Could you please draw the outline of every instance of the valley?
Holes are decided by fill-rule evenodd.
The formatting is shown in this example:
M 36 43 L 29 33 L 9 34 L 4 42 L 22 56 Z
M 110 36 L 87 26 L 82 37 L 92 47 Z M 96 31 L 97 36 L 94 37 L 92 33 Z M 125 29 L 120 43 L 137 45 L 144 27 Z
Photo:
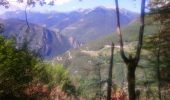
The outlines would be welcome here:
M 25 2 L 26 1 L 19 0 L 17 5 L 11 7 L 17 8 L 18 4 L 26 4 L 24 10 L 23 8 L 3 11 L 0 14 L 0 92 L 0 99 L 5 100 L 77 100 L 169 100 L 170 96 L 167 94 L 170 93 L 169 86 L 169 57 L 169 31 L 168 27 L 169 23 L 169 14 L 165 13 L 162 14 L 163 11 L 169 12 L 170 2 L 163 3 L 158 8 L 154 8 L 156 0 L 149 0 L 147 6 L 152 9 L 146 8 L 145 1 L 140 2 L 136 0 L 129 4 L 117 0 L 113 3 L 116 7 L 110 7 L 111 3 L 110 4 L 105 1 L 95 2 L 96 0 L 88 2 L 83 0 L 74 1 L 70 0 L 57 0 L 58 5 L 52 4 L 57 1 L 48 2 L 43 0 L 33 0 Z M 0 1 L 0 5 L 7 7 L 8 1 Z M 37 3 L 41 5 L 36 8 L 40 10 L 32 10 Z M 50 7 L 54 7 L 52 11 L 43 9 Z M 138 6 L 134 3 L 141 4 L 140 12 Z M 74 6 L 77 1 L 80 5 Z M 134 5 L 134 10 L 130 6 Z M 108 5 L 102 5 L 104 2 Z M 53 10 L 58 8 L 61 10 Z M 86 2 L 87 5 L 82 4 Z M 96 5 L 98 2 L 100 5 Z M 149 5 L 150 2 L 153 5 Z M 68 6 L 64 6 L 65 3 Z M 121 3 L 119 8 L 119 3 Z M 82 7 L 77 7 L 83 5 Z

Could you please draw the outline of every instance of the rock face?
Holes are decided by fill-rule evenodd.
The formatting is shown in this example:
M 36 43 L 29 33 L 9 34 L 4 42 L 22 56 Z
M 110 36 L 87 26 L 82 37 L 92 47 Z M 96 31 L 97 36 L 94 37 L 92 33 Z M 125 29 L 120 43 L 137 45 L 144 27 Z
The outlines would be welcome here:
M 82 44 L 75 39 L 75 38 L 71 36 L 70 38 L 69 36 L 69 41 L 70 45 L 74 46 L 72 47 L 75 48 L 82 46 Z
M 111 9 L 103 7 L 96 7 L 98 8 L 90 9 L 78 9 L 80 10 L 65 13 L 57 12 L 42 13 L 34 12 L 28 12 L 28 21 L 31 23 L 37 24 L 49 28 L 47 29 L 52 29 L 53 31 L 58 32 L 63 35 L 67 37 L 73 37 L 75 38 L 82 43 L 88 43 L 88 42 L 96 40 L 98 38 L 105 36 L 114 32 L 116 28 L 116 13 L 115 9 Z M 135 19 L 135 18 L 139 15 L 135 13 L 127 10 L 125 9 L 120 9 L 121 24 L 122 26 L 126 26 Z M 2 15 L 1 14 L 1 18 L 16 18 L 20 19 L 25 20 L 25 18 L 24 11 L 18 11 L 14 12 L 8 12 Z
M 20 20 L 16 19 L 12 19 L 8 20 L 0 20 L 0 22 L 4 24 L 5 28 L 4 33 L 1 34 L 7 37 L 15 37 L 18 45 L 21 45 L 26 39 L 29 44 L 30 45 L 28 45 L 30 49 L 39 52 L 42 56 L 42 57 L 46 58 L 50 58 L 55 57 L 55 56 L 63 53 L 72 48 L 76 48 L 79 47 L 79 43 L 74 39 L 73 38 L 71 42 L 69 38 L 48 29 L 47 28 L 32 24 L 29 25 L 30 27 L 28 31 L 28 26 L 27 26 L 25 21 Z
M 28 27 L 27 24 L 25 20 L 25 16 L 24 11 L 20 11 L 7 12 L 4 14 L 0 16 L 4 20 L 0 20 L 0 23 L 3 23 L 5 26 L 5 30 L 3 34 L 4 36 L 9 37 L 16 37 L 17 42 L 18 44 L 22 44 L 24 40 L 27 40 L 29 44 L 30 49 L 34 50 L 40 53 L 43 57 L 47 58 L 51 58 L 55 56 L 63 53 L 72 48 L 76 48 L 82 45 L 82 43 L 88 43 L 97 39 L 101 37 L 105 36 L 114 32 L 116 28 L 116 13 L 114 9 L 110 9 L 102 7 L 96 7 L 98 8 L 90 9 L 81 9 L 79 10 L 66 13 L 54 12 L 48 13 L 28 12 L 28 16 L 29 25 L 30 29 L 28 31 Z M 121 26 L 126 26 L 131 22 L 137 17 L 137 14 L 126 10 L 127 9 L 120 9 Z

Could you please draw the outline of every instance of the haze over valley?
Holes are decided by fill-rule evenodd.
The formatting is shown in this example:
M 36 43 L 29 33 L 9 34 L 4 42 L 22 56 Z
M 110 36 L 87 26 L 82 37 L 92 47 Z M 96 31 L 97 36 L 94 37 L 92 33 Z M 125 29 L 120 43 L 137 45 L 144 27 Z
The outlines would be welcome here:
M 68 12 L 58 12 L 46 13 L 32 12 L 28 11 L 26 17 L 25 12 L 25 11 L 20 10 L 7 12 L 1 15 L 0 17 L 2 21 L 5 26 L 5 32 L 2 34 L 8 37 L 13 36 L 16 38 L 18 43 L 22 43 L 25 38 L 29 44 L 30 48 L 36 51 L 37 51 L 43 56 L 47 58 L 51 58 L 63 53 L 70 49 L 75 48 L 77 48 L 85 44 L 107 35 L 112 34 L 116 29 L 116 13 L 114 9 L 103 7 L 97 7 L 93 9 L 84 9 Z M 125 9 L 121 9 L 120 13 L 121 17 L 121 26 L 126 27 L 130 23 L 137 19 L 138 14 Z M 27 31 L 27 29 L 29 26 L 31 30 Z M 28 23 L 27 25 L 26 19 L 27 17 Z
M 170 26 L 170 0 L 0 0 L 0 100 L 170 100 L 170 32 L 169 26 Z

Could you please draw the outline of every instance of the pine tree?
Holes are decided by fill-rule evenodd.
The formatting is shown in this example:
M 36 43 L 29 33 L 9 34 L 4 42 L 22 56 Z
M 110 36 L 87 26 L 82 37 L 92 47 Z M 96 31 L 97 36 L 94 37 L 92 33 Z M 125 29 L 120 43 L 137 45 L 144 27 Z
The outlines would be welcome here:
M 149 15 L 150 16 L 152 20 L 151 22 L 157 26 L 159 30 L 158 31 L 156 34 L 150 37 L 150 41 L 147 44 L 151 46 L 153 52 L 156 58 L 156 69 L 158 84 L 158 89 L 159 99 L 161 100 L 163 94 L 161 92 L 163 87 L 164 88 L 165 88 L 164 92 L 165 91 L 166 92 L 166 88 L 169 83 L 170 81 L 170 66 L 170 51 L 170 31 L 169 27 L 170 25 L 170 1 L 164 0 L 150 0 L 149 3 L 149 7 L 151 11 Z

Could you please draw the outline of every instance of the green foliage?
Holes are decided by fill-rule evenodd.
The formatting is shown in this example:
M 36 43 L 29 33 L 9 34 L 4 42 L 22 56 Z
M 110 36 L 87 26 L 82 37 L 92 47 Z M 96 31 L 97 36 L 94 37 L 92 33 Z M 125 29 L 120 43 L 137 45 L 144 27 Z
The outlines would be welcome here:
M 48 69 L 46 69 L 48 74 L 49 75 L 50 75 L 52 79 L 51 78 L 50 85 L 59 85 L 63 90 L 64 91 L 69 94 L 75 94 L 76 92 L 75 87 L 73 86 L 69 77 L 69 73 L 68 72 L 63 66 L 58 64 L 59 65 L 48 67 Z
M 11 39 L 4 39 L 6 38 L 0 36 L 0 84 L 0 98 L 5 99 L 11 97 L 12 99 L 17 98 L 17 99 L 28 98 L 24 91 L 30 84 L 36 83 L 40 83 L 47 84 L 50 88 L 54 88 L 56 86 L 60 86 L 61 89 L 65 92 L 69 94 L 75 95 L 76 94 L 76 90 L 70 79 L 69 74 L 63 66 L 59 64 L 54 65 L 54 66 L 50 64 L 42 62 L 42 60 L 33 52 L 29 50 L 28 49 L 26 44 L 25 44 L 20 48 L 16 48 L 15 43 L 15 41 Z
M 157 62 L 156 58 L 157 58 L 158 47 L 159 45 L 160 53 L 160 69 L 162 76 L 162 80 L 160 81 L 164 82 L 162 81 L 166 82 L 167 80 L 167 83 L 170 79 L 169 78 L 169 70 L 170 72 L 169 64 L 170 66 L 169 61 L 170 61 L 169 56 L 169 51 L 170 49 L 169 44 L 166 43 L 166 41 L 162 41 L 162 42 L 160 45 L 159 42 L 160 41 L 158 35 L 159 34 L 154 34 L 156 35 L 149 36 L 145 38 L 145 44 L 147 45 L 143 45 L 145 46 L 143 47 L 151 52 L 150 55 L 153 57 L 147 57 L 145 58 L 149 60 L 148 61 L 152 64 L 152 66 L 155 71 L 155 75 L 157 74 L 156 70 Z M 157 78 L 156 76 L 155 78 Z
M 86 44 L 78 49 L 71 50 L 70 53 L 72 58 L 68 60 L 69 56 L 66 52 L 62 57 L 63 61 L 58 61 L 66 66 L 73 77 L 77 76 L 82 78 L 80 80 L 76 80 L 78 84 L 78 89 L 80 94 L 88 99 L 92 98 L 97 95 L 95 94 L 98 92 L 99 86 L 97 83 L 99 83 L 99 79 L 96 74 L 95 74 L 99 65 L 96 65 L 98 62 L 101 63 L 101 75 L 102 80 L 106 80 L 108 76 L 108 70 L 110 55 L 110 48 L 106 46 L 108 46 L 112 41 L 116 44 L 117 47 L 118 40 L 117 33 L 113 33 L 113 34 L 103 37 L 99 39 Z M 121 58 L 119 53 L 119 48 L 115 48 L 114 61 L 113 76 L 113 80 L 115 83 L 113 89 L 126 88 L 126 82 L 127 82 L 125 73 L 127 72 L 126 67 Z M 124 41 L 127 48 L 125 48 L 125 52 L 129 54 L 133 54 L 135 53 L 136 41 L 138 35 L 137 35 L 139 28 L 138 26 L 141 25 L 136 21 L 135 21 L 123 29 L 122 30 L 124 34 L 123 35 Z M 146 50 L 142 50 L 142 56 L 140 62 L 140 67 L 141 65 L 148 68 L 146 72 L 148 76 L 147 78 L 152 78 L 153 71 L 151 71 L 149 62 L 147 61 L 146 56 L 150 58 L 150 53 L 146 52 Z M 144 72 L 142 68 L 137 68 L 136 77 L 137 75 L 137 87 L 142 87 L 143 84 L 146 80 L 144 76 Z M 158 30 L 157 29 L 154 25 L 146 25 L 145 33 L 144 33 L 146 36 L 154 33 Z M 98 55 L 97 56 L 92 54 L 93 53 L 85 53 L 82 51 L 93 52 Z M 150 21 L 148 20 L 150 19 L 146 18 L 146 22 Z M 102 85 L 102 88 L 104 88 L 104 85 Z M 70 62 L 68 63 L 66 65 L 66 62 Z M 100 58 L 100 54 L 101 56 L 101 61 Z M 103 91 L 105 90 L 107 89 L 103 89 Z
M 78 89 L 77 90 L 79 94 L 80 95 L 84 97 L 89 100 L 90 98 L 90 100 L 97 95 L 98 90 L 99 88 L 97 82 L 98 84 L 99 80 L 95 78 L 81 77 L 79 81 Z
M 64 81 L 68 79 L 68 73 L 64 68 L 62 65 L 58 65 L 54 66 L 49 65 L 47 65 L 51 67 L 46 67 L 46 71 L 48 75 L 48 76 L 50 79 L 51 77 L 50 82 L 49 84 L 53 86 L 56 84 L 60 84 L 62 86 Z
M 153 55 L 156 57 L 158 57 L 158 54 L 157 54 L 159 51 L 160 67 L 160 72 L 163 80 L 162 81 L 168 84 L 170 81 L 170 77 L 169 79 L 170 73 L 169 75 L 170 67 L 169 69 L 170 63 L 170 45 L 170 31 L 169 27 L 170 23 L 170 11 L 169 4 L 170 6 L 170 1 L 156 0 L 150 0 L 149 5 L 151 6 L 149 6 L 151 10 L 150 17 L 152 21 L 151 25 L 152 24 L 156 24 L 158 28 L 158 32 L 157 30 L 156 35 L 148 37 L 147 40 L 149 41 L 146 41 L 147 43 L 148 48 L 145 49 L 151 50 Z
M 38 64 L 37 64 L 35 68 L 37 78 L 36 76 L 36 80 L 39 81 L 46 83 L 47 84 L 48 84 L 49 87 L 52 88 L 56 86 L 60 86 L 60 88 L 64 91 L 69 94 L 76 94 L 76 90 L 70 79 L 68 71 L 63 67 L 64 66 L 59 64 L 53 65 L 45 63 L 40 63 Z
M 36 64 L 38 61 L 37 57 L 33 54 L 35 53 L 30 52 L 27 50 L 23 48 L 16 49 L 15 47 L 14 40 L 10 39 L 9 40 L 4 38 L 0 36 L 0 80 L 0 96 L 9 95 L 11 95 L 17 97 L 23 96 L 23 90 L 27 84 L 32 81 L 33 77 L 33 68 Z

